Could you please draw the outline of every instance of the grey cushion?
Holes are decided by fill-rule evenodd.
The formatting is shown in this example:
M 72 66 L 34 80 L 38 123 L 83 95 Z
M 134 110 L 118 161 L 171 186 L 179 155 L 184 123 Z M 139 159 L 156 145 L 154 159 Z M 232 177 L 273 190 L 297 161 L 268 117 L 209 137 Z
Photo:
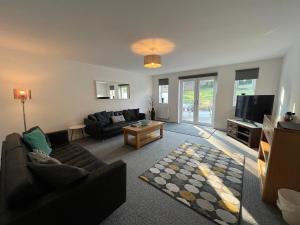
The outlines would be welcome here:
M 125 119 L 123 115 L 119 115 L 117 116 L 112 116 L 111 119 L 114 124 L 117 123 L 126 121 L 125 120 Z
M 54 158 L 53 158 L 46 154 L 38 150 L 34 149 L 33 151 L 35 152 L 30 152 L 28 153 L 28 157 L 30 158 L 32 162 L 40 163 L 51 164 L 60 164 L 62 163 L 58 160 Z
M 72 166 L 65 164 L 44 164 L 32 162 L 33 163 L 28 163 L 29 168 L 40 178 L 40 180 L 49 185 L 56 188 L 62 187 L 80 180 L 86 177 L 89 173 L 84 169 L 77 167 Z

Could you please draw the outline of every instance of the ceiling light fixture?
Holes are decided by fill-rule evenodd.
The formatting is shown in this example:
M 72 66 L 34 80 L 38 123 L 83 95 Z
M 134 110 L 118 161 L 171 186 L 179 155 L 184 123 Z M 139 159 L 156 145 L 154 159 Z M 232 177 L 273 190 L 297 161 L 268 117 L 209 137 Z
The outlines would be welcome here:
M 161 38 L 149 38 L 147 39 L 143 39 L 136 42 L 131 45 L 131 49 L 134 53 L 145 56 L 144 57 L 144 67 L 147 68 L 153 69 L 162 67 L 161 58 L 161 56 L 167 54 L 171 52 L 175 49 L 175 44 L 169 40 Z
M 144 56 L 144 67 L 147 68 L 153 69 L 156 68 L 160 68 L 162 66 L 161 61 L 161 56 L 159 55 L 151 54 L 153 55 L 148 55 Z

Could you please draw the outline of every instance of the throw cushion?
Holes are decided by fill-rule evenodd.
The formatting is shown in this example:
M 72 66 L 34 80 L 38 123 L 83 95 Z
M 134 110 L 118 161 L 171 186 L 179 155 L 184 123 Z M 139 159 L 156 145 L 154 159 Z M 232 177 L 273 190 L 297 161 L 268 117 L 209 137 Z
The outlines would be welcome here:
M 49 156 L 50 155 L 46 155 L 44 152 L 34 149 L 33 151 L 35 152 L 30 152 L 29 151 L 28 156 L 32 162 L 42 163 L 47 164 L 60 164 L 62 163 L 58 160 Z
M 118 115 L 120 116 L 112 116 L 111 118 L 113 123 L 115 123 L 124 122 L 125 120 L 124 116 L 122 115 Z
M 35 128 L 37 129 L 33 129 L 31 132 L 27 132 L 23 134 L 23 138 L 26 143 L 33 149 L 38 149 L 48 155 L 52 152 L 52 150 L 48 144 L 46 138 L 46 137 L 42 131 L 38 128 Z
M 28 163 L 28 166 L 37 177 L 42 181 L 50 186 L 55 188 L 59 188 L 70 184 L 80 180 L 88 176 L 89 172 L 84 169 L 78 167 L 72 166 L 65 164 L 46 164 L 31 162 L 32 163 Z
M 123 113 L 126 120 L 127 121 L 135 121 L 139 120 L 139 109 L 127 109 L 129 110 L 124 110 Z
M 24 132 L 23 131 L 23 135 L 27 133 L 31 133 L 33 130 L 38 129 L 41 131 L 46 138 L 48 144 L 51 148 L 51 143 L 49 138 L 48 137 L 44 132 L 39 126 L 34 126 L 36 127 L 33 127 L 28 130 Z

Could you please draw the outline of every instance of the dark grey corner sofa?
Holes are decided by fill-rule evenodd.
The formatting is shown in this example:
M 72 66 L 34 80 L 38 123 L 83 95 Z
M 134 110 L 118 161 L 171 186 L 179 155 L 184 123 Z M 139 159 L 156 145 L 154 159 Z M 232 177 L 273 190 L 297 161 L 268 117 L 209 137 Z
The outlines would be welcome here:
M 99 112 L 92 114 L 88 115 L 88 117 L 84 119 L 84 123 L 86 126 L 85 130 L 87 134 L 88 134 L 93 137 L 99 139 L 104 139 L 112 137 L 117 135 L 122 134 L 123 130 L 122 128 L 125 126 L 138 122 L 140 120 L 144 120 L 146 117 L 145 113 L 141 113 L 140 114 L 139 109 L 126 109 L 128 110 L 116 111 L 108 111 L 110 112 L 105 111 Z M 125 121 L 120 122 L 116 123 L 113 123 L 111 119 L 112 116 L 118 116 L 123 114 Z
M 8 135 L 2 145 L 1 171 L 0 214 L 0 225 L 99 225 L 100 222 L 126 201 L 126 165 L 123 161 L 118 161 L 108 165 L 98 159 L 85 149 L 78 145 L 69 143 L 67 130 L 47 134 L 53 149 L 51 156 L 56 159 L 65 164 L 82 168 L 88 171 L 89 175 L 82 180 L 77 181 L 62 188 L 54 189 L 49 187 L 40 181 L 31 171 L 28 167 L 28 160 L 27 153 L 31 151 L 23 142 L 22 138 L 19 134 L 15 133 Z

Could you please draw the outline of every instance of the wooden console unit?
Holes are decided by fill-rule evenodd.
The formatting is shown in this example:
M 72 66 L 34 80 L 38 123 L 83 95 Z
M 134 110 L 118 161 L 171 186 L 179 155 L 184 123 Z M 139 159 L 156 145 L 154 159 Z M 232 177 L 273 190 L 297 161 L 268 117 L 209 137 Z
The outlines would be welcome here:
M 300 168 L 300 130 L 284 129 L 280 124 L 278 119 L 270 116 L 265 116 L 264 119 L 257 162 L 258 166 L 258 170 L 261 182 L 262 200 L 268 203 L 276 204 L 278 188 L 288 188 L 293 190 L 300 191 L 300 174 L 299 176 Z
M 227 135 L 245 144 L 251 148 L 258 148 L 262 129 L 262 125 L 256 123 L 256 126 L 253 124 L 233 119 L 228 119 L 227 122 Z

